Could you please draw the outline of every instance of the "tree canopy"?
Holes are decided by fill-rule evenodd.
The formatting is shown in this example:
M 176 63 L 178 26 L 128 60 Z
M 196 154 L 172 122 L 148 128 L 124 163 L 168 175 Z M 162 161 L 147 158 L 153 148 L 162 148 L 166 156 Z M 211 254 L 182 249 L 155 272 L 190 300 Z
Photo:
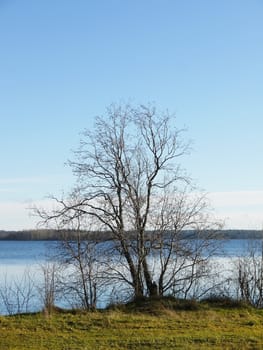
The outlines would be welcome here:
M 219 226 L 210 218 L 205 194 L 197 190 L 181 165 L 181 159 L 189 150 L 189 144 L 183 140 L 183 130 L 176 129 L 176 119 L 168 112 L 160 112 L 153 106 L 112 105 L 107 110 L 106 116 L 97 118 L 93 130 L 84 130 L 79 148 L 74 152 L 74 159 L 69 162 L 77 180 L 73 191 L 65 198 L 60 199 L 56 198 L 57 206 L 51 213 L 39 209 L 38 213 L 45 222 L 55 222 L 59 228 L 79 228 L 107 231 L 112 242 L 106 254 L 105 263 L 107 267 L 107 276 L 128 285 L 136 297 L 147 295 L 163 295 L 167 293 L 187 293 L 199 277 L 206 275 L 207 258 L 213 249 L 210 240 Z M 184 239 L 183 230 L 194 230 L 197 240 Z M 205 231 L 207 235 L 201 235 Z

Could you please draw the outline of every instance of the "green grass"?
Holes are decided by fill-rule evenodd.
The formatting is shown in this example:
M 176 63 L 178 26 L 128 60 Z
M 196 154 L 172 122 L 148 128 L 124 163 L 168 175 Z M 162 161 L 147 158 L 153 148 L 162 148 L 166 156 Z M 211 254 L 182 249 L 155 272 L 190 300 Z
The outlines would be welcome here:
M 56 312 L 49 317 L 42 313 L 0 317 L 0 350 L 28 350 L 32 349 L 41 350 L 83 350 L 94 349 L 98 350 L 115 349 L 222 349 L 263 349 L 263 311 L 240 305 L 227 305 L 216 303 L 191 304 L 172 305 L 171 301 L 165 304 L 159 302 L 148 303 L 144 302 L 139 305 L 130 304 L 126 307 L 114 308 L 107 310 L 88 313 L 78 312 Z

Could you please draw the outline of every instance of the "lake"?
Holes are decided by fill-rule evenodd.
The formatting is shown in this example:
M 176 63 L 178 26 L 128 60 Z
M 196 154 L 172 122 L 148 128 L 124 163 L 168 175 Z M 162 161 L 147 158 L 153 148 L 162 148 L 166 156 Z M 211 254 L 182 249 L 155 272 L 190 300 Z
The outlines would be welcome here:
M 33 278 L 38 284 L 41 279 L 41 265 L 46 261 L 47 257 L 52 251 L 56 244 L 56 242 L 48 241 L 0 241 L 0 313 L 12 313 L 12 308 L 7 312 L 6 308 L 14 296 L 12 296 L 12 288 L 15 289 L 18 285 L 21 289 L 21 300 L 15 300 L 21 304 L 21 311 L 31 311 L 30 308 L 23 299 L 22 295 L 29 291 L 23 290 L 21 285 L 29 283 L 29 277 L 30 275 L 31 284 Z M 241 239 L 241 240 L 233 239 L 231 240 L 223 241 L 223 253 L 214 258 L 219 261 L 223 261 L 224 266 L 229 263 L 230 260 L 246 252 L 248 247 L 251 243 L 251 240 Z M 34 309 L 39 308 L 39 299 L 35 298 L 35 304 Z M 5 303 L 1 302 L 1 294 L 6 296 Z M 261 244 L 259 240 L 252 240 L 253 244 Z M 13 312 L 18 311 L 14 308 Z M 104 306 L 102 302 L 100 306 Z

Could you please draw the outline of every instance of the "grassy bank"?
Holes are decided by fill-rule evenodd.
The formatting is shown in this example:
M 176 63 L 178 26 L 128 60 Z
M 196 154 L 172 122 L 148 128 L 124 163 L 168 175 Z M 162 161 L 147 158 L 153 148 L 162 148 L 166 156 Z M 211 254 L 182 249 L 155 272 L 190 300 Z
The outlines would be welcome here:
M 158 307 L 146 304 L 136 307 L 132 304 L 128 307 L 87 313 L 79 312 L 56 312 L 49 316 L 42 313 L 34 314 L 0 317 L 0 350 L 27 350 L 31 349 L 44 350 L 49 350 L 128 349 L 243 349 L 263 349 L 263 310 L 257 310 L 242 306 L 230 306 L 210 304 L 194 305 L 179 307 L 176 310 L 158 305 Z

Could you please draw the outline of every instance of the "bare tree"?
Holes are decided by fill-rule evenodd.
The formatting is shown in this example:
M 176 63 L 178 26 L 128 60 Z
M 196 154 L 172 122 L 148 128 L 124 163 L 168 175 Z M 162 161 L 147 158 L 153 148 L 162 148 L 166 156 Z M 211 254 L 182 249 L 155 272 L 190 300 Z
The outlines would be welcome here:
M 6 275 L 3 282 L 0 286 L 0 300 L 3 308 L 3 312 L 9 314 L 9 315 L 22 313 L 32 311 L 37 305 L 36 296 L 36 292 L 35 287 L 33 281 L 33 277 L 29 270 L 26 270 L 23 274 L 21 278 L 9 280 Z
M 74 307 L 80 307 L 87 310 L 96 308 L 97 301 L 102 289 L 103 281 L 101 277 L 102 273 L 100 254 L 100 245 L 98 240 L 94 238 L 94 234 L 90 233 L 85 225 L 85 231 L 81 230 L 82 218 L 74 212 L 74 217 L 67 216 L 60 225 L 60 238 L 53 250 L 52 259 L 56 261 L 59 266 L 59 274 L 57 274 L 57 290 L 63 295 L 63 299 L 69 303 Z
M 97 230 L 107 231 L 114 243 L 111 247 L 115 262 L 111 267 L 112 277 L 123 281 L 132 288 L 135 297 L 147 295 L 151 296 L 164 294 L 177 285 L 181 279 L 190 281 L 199 277 L 204 271 L 204 251 L 208 249 L 208 240 L 216 227 L 209 220 L 207 213 L 207 203 L 204 195 L 198 195 L 190 179 L 181 168 L 179 160 L 188 152 L 189 147 L 181 139 L 182 130 L 175 129 L 175 119 L 168 112 L 160 113 L 153 107 L 140 106 L 136 108 L 129 106 L 112 106 L 107 109 L 107 118 L 98 117 L 93 131 L 85 130 L 79 148 L 75 153 L 75 160 L 69 163 L 77 177 L 77 185 L 67 199 L 56 199 L 58 206 L 51 214 L 39 209 L 38 214 L 46 223 L 53 220 L 59 225 L 69 223 L 77 218 L 83 218 L 95 224 Z M 195 230 L 195 241 L 186 239 L 183 233 L 186 230 Z M 118 257 L 120 264 L 116 264 L 116 257 Z
M 57 257 L 59 262 L 64 268 L 63 277 L 60 281 L 60 285 L 64 295 L 70 301 L 71 305 L 83 308 L 87 310 L 94 309 L 96 308 L 98 297 L 101 291 L 102 280 L 99 276 L 100 273 L 97 243 L 89 239 L 82 231 L 82 234 L 78 234 L 70 239 L 64 236 L 59 244 Z
M 235 280 L 237 282 L 238 294 L 239 298 L 244 301 L 256 307 L 262 308 L 263 304 L 263 242 L 259 243 L 258 241 L 251 241 L 249 246 L 247 250 L 244 255 L 239 257 L 236 263 L 234 272 L 236 273 Z
M 60 293 L 59 286 L 59 281 L 60 271 L 59 267 L 57 263 L 53 261 L 47 261 L 40 265 L 42 276 L 42 280 L 37 283 L 36 288 L 37 289 L 44 307 L 44 310 L 47 315 L 51 314 L 55 307 L 55 303 Z

